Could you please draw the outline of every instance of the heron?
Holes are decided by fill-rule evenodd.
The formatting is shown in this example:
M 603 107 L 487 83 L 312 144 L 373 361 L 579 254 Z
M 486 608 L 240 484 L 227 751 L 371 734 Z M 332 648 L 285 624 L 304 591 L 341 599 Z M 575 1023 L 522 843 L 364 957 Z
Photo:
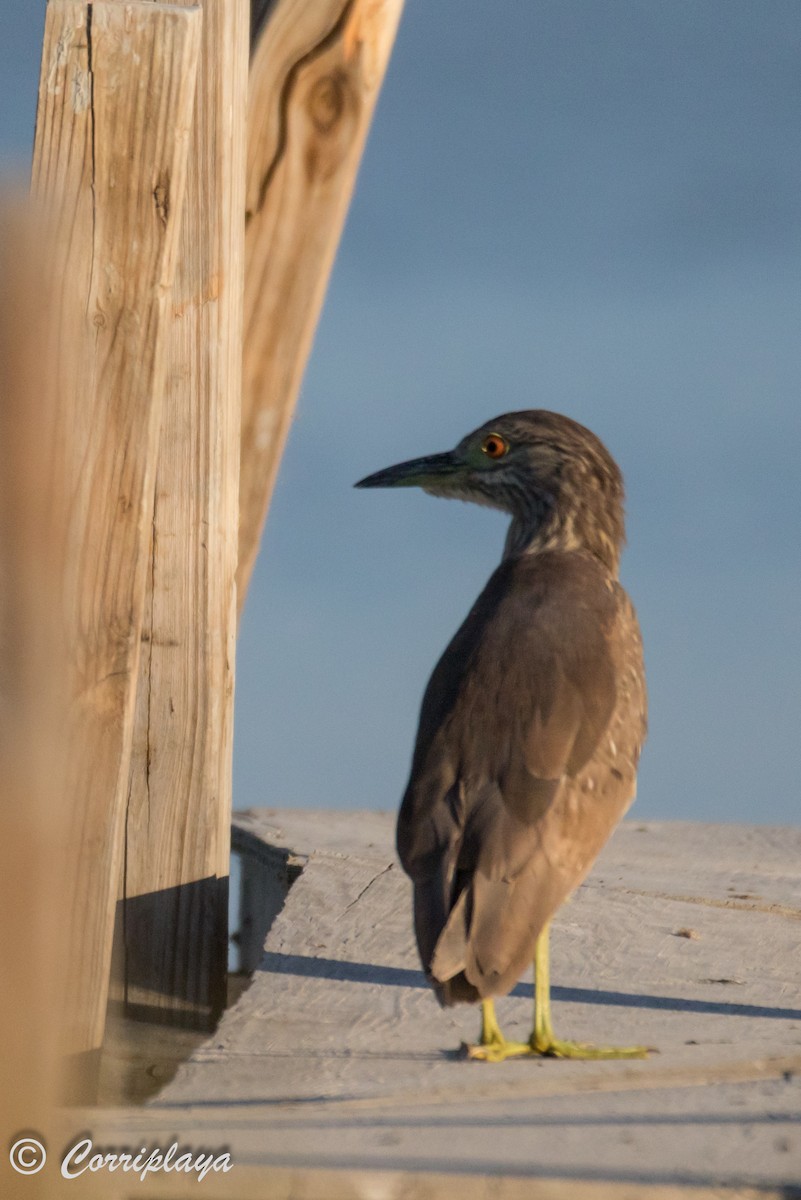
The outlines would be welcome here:
M 434 669 L 423 697 L 410 775 L 398 817 L 396 842 L 400 862 L 413 884 L 414 927 L 421 963 L 441 1005 L 481 1004 L 480 1040 L 466 1049 L 469 1057 L 494 1062 L 525 1055 L 597 1059 L 645 1057 L 646 1046 L 596 1046 L 557 1038 L 552 1023 L 549 974 L 549 929 L 552 916 L 582 881 L 635 796 L 637 764 L 646 733 L 646 695 L 641 636 L 634 606 L 619 581 L 619 561 L 625 539 L 623 478 L 615 460 L 598 437 L 573 419 L 543 409 L 501 414 L 462 439 L 454 450 L 405 461 L 365 477 L 355 487 L 419 487 L 433 495 L 493 506 L 511 516 L 502 559 Z M 534 1023 L 528 1042 L 508 1041 L 499 1025 L 493 1000 L 508 993 L 531 963 L 534 970 Z

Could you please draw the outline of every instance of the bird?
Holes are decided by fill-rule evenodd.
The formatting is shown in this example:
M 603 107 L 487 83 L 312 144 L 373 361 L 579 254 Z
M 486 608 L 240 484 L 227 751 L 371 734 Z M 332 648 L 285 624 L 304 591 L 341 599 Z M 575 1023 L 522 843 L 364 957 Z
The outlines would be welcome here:
M 466 1047 L 468 1057 L 493 1063 L 524 1055 L 598 1059 L 646 1057 L 647 1046 L 597 1046 L 556 1037 L 550 1005 L 549 932 L 552 916 L 584 879 L 635 795 L 637 767 L 647 728 L 647 703 L 641 634 L 633 604 L 619 581 L 619 562 L 625 540 L 623 475 L 612 456 L 595 433 L 567 416 L 540 409 L 503 413 L 464 437 L 453 450 L 400 463 L 360 479 L 356 488 L 418 487 L 435 496 L 470 501 L 500 509 L 511 517 L 502 559 L 434 669 L 424 694 L 409 778 L 397 819 L 397 855 L 413 886 L 414 929 L 422 967 L 441 1005 L 481 1004 L 479 1041 Z M 534 970 L 534 1022 L 527 1042 L 508 1041 L 500 1027 L 493 1000 L 508 993 L 531 964 Z

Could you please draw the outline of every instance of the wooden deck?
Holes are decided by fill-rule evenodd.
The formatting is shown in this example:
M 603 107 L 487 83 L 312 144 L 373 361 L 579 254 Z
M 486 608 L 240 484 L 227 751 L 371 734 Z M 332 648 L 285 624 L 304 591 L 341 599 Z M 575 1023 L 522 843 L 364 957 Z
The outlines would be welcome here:
M 393 819 L 388 814 L 257 811 L 235 814 L 235 847 L 246 856 L 242 884 L 257 906 L 245 914 L 252 941 L 260 941 L 259 914 L 275 914 L 252 984 L 156 1099 L 143 1108 L 108 1111 L 86 1121 L 111 1145 L 173 1136 L 190 1145 L 228 1146 L 235 1166 L 229 1176 L 204 1179 L 206 1195 L 421 1197 L 454 1195 L 453 1172 L 464 1197 L 611 1197 L 738 1194 L 801 1196 L 801 1062 L 801 829 L 627 821 L 618 831 L 590 877 L 554 922 L 552 973 L 556 1032 L 585 1041 L 649 1044 L 659 1051 L 646 1061 L 604 1063 L 526 1060 L 490 1065 L 462 1061 L 457 1049 L 477 1034 L 477 1013 L 469 1008 L 439 1010 L 419 968 L 411 932 L 408 882 L 393 858 Z M 527 979 L 498 1007 L 501 1023 L 511 1036 L 528 1036 L 533 990 Z M 153 1177 L 166 1196 L 167 1178 Z

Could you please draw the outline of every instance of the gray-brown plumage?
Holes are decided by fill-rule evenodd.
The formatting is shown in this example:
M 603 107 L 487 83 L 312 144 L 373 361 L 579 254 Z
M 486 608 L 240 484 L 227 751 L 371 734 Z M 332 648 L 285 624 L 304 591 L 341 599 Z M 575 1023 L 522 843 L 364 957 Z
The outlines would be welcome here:
M 568 418 L 543 410 L 500 415 L 463 440 L 453 452 L 404 463 L 366 478 L 359 486 L 421 485 L 429 492 L 497 506 L 512 515 L 503 559 L 434 670 L 424 696 L 410 778 L 399 814 L 397 844 L 401 863 L 413 881 L 415 925 L 421 961 L 442 1004 L 472 1002 L 509 992 L 532 959 L 536 941 L 554 912 L 584 877 L 634 796 L 637 763 L 646 728 L 646 700 L 640 636 L 634 609 L 618 580 L 619 555 L 624 541 L 623 486 L 619 469 L 596 435 Z

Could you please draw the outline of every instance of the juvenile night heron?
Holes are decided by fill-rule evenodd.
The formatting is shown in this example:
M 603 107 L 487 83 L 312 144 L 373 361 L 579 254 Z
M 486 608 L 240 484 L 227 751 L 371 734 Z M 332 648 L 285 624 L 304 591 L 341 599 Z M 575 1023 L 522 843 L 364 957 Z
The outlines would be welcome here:
M 397 825 L 397 848 L 402 865 L 413 881 L 415 930 L 422 964 L 442 1005 L 482 1002 L 481 1044 L 469 1048 L 471 1056 L 496 1062 L 518 1054 L 594 1058 L 642 1057 L 645 1047 L 598 1047 L 563 1041 L 554 1035 L 550 1017 L 548 933 L 551 916 L 585 876 L 634 796 L 637 764 L 646 729 L 646 697 L 640 633 L 634 609 L 617 576 L 624 536 L 623 485 L 620 470 L 598 437 L 575 421 L 549 411 L 533 410 L 502 415 L 465 437 L 454 450 L 402 463 L 362 479 L 357 487 L 419 486 L 434 495 L 468 500 L 502 509 L 512 517 L 501 562 L 435 668 L 424 695 L 412 766 Z M 507 1042 L 496 1020 L 492 997 L 507 994 L 533 959 L 535 978 L 534 1028 L 528 1043 Z

